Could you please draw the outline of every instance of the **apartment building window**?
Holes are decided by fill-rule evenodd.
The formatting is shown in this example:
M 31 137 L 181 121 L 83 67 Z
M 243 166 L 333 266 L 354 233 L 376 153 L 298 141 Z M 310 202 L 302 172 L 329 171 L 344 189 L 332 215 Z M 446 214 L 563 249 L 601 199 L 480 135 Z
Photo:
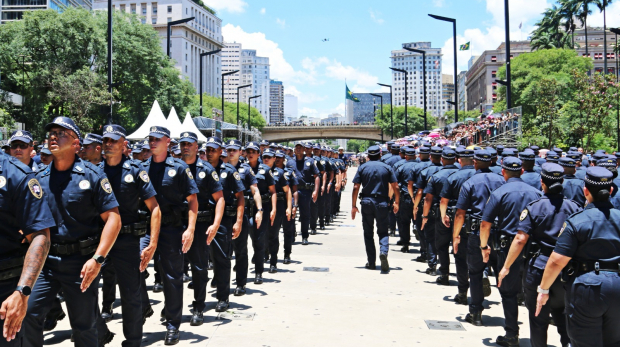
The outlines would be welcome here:
M 153 15 L 157 15 L 157 3 L 152 3 L 152 13 Z
M 120 11 L 125 12 L 125 5 L 123 4 L 121 5 L 120 6 Z
M 167 13 L 172 13 L 172 6 L 167 6 Z
M 186 53 L 185 55 L 185 61 L 189 60 L 188 59 L 188 55 Z
M 492 71 L 491 74 L 493 79 L 494 78 L 496 77 L 496 71 Z
M 152 20 L 152 24 L 157 24 L 157 18 L 153 17 Z
M 167 21 L 168 23 L 172 21 L 172 18 L 171 17 L 167 17 Z
M 492 62 L 496 62 L 497 61 L 497 57 L 495 56 L 491 56 L 491 60 Z
M 136 14 L 136 6 L 135 4 L 131 4 L 130 6 L 130 10 L 132 14 Z
M 146 24 L 146 18 L 142 18 L 141 21 L 142 24 Z

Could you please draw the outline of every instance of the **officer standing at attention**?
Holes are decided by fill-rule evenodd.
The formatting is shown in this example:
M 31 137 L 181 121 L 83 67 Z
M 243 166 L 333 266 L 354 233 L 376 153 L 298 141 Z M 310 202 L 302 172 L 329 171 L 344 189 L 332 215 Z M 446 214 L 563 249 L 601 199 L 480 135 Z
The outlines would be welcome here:
M 320 183 L 319 171 L 312 158 L 308 156 L 304 156 L 304 149 L 307 150 L 312 147 L 308 143 L 304 144 L 298 142 L 295 146 L 295 166 L 299 174 L 298 178 L 299 182 L 298 186 L 299 192 L 299 201 L 298 201 L 300 217 L 300 229 L 302 236 L 302 245 L 308 245 L 309 228 L 312 216 L 311 209 L 312 204 L 318 199 Z
M 558 239 L 547 263 L 538 291 L 536 315 L 540 315 L 543 306 L 548 303 L 553 284 L 563 268 L 564 270 L 562 277 L 565 282 L 566 294 L 566 311 L 571 346 L 579 347 L 586 346 L 614 346 L 620 342 L 620 332 L 618 328 L 620 320 L 620 258 L 620 211 L 614 209 L 609 201 L 609 197 L 613 189 L 611 184 L 614 175 L 608 170 L 599 166 L 588 168 L 585 179 L 585 195 L 589 203 L 583 211 L 574 214 L 568 218 L 560 230 Z
M 562 194 L 562 182 L 565 170 L 560 166 L 552 163 L 545 163 L 542 167 L 542 186 L 545 196 L 527 205 L 521 214 L 518 229 L 518 233 L 512 243 L 504 266 L 501 270 L 498 279 L 498 287 L 502 288 L 502 281 L 510 272 L 512 265 L 520 255 L 530 238 L 540 246 L 540 250 L 530 260 L 527 266 L 524 284 L 525 288 L 525 301 L 529 312 L 530 332 L 530 341 L 533 347 L 540 347 L 547 346 L 547 332 L 551 314 L 560 333 L 562 346 L 568 346 L 569 342 L 564 311 L 564 303 L 565 291 L 559 276 L 551 287 L 551 304 L 543 309 L 542 315 L 535 316 L 536 308 L 537 288 L 541 281 L 544 269 L 556 243 L 558 235 L 566 219 L 582 209 L 575 202 L 565 198 Z M 520 271 L 515 266 L 514 271 Z
M 523 173 L 521 176 L 522 180 L 529 185 L 539 190 L 542 190 L 541 181 L 541 175 L 534 170 L 536 157 L 533 151 L 529 149 L 525 149 L 524 151 L 519 153 L 519 157 L 522 161 Z
M 320 144 L 315 144 L 312 148 L 314 163 L 319 170 L 320 184 L 319 195 L 316 201 L 312 205 L 312 217 L 310 223 L 311 234 L 315 236 L 317 227 L 317 221 L 321 230 L 324 230 L 324 215 L 326 192 L 327 179 L 329 174 L 325 159 L 320 156 Z
M 83 138 L 83 159 L 86 160 L 95 165 L 99 165 L 103 160 L 102 155 L 103 140 L 101 135 L 89 133 Z
M 28 188 L 34 193 L 39 189 L 49 206 L 57 226 L 50 228 L 51 240 L 50 251 L 37 283 L 29 299 L 27 316 L 25 322 L 24 346 L 38 347 L 43 345 L 43 327 L 44 319 L 60 289 L 68 299 L 66 302 L 76 346 L 88 347 L 104 344 L 110 341 L 113 335 L 98 338 L 96 323 L 99 313 L 97 299 L 100 268 L 118 236 L 121 224 L 117 201 L 112 191 L 112 187 L 104 172 L 97 167 L 80 159 L 76 155 L 80 145 L 81 135 L 72 119 L 65 117 L 56 117 L 53 121 L 45 126 L 48 136 L 49 147 L 54 156 L 53 164 L 36 174 L 40 186 L 34 184 Z M 105 224 L 101 229 L 101 219 Z
M 104 125 L 103 140 L 106 158 L 100 165 L 110 182 L 113 191 L 122 193 L 122 198 L 118 200 L 122 227 L 117 238 L 102 267 L 103 284 L 102 293 L 103 298 L 102 313 L 98 318 L 99 334 L 109 332 L 104 323 L 112 319 L 112 306 L 116 298 L 115 289 L 117 281 L 120 289 L 121 304 L 123 315 L 123 332 L 126 339 L 122 346 L 140 346 L 142 340 L 143 322 L 144 316 L 152 314 L 150 306 L 143 308 L 141 302 L 141 286 L 140 273 L 146 269 L 157 248 L 158 238 L 161 216 L 159 205 L 155 197 L 156 193 L 145 170 L 137 163 L 123 155 L 126 144 L 126 130 L 118 125 Z M 151 212 L 150 219 L 151 240 L 149 245 L 140 253 L 140 237 L 144 236 L 148 228 L 146 215 L 142 218 L 138 210 L 143 202 Z
M 283 166 L 284 154 L 281 150 L 276 150 L 275 157 L 264 159 L 264 163 L 271 168 L 275 183 L 277 203 L 275 218 L 272 225 L 268 226 L 267 243 L 270 258 L 269 260 L 270 264 L 269 273 L 277 273 L 277 265 L 279 246 L 279 232 L 284 221 L 290 221 L 292 214 L 292 192 L 289 186 L 289 180 L 283 168 L 278 167 L 275 163 L 278 159 Z
M 480 251 L 480 223 L 485 206 L 492 191 L 505 184 L 504 178 L 492 172 L 489 168 L 492 159 L 490 154 L 485 150 L 475 150 L 474 155 L 474 166 L 476 173 L 462 185 L 456 207 L 453 231 L 453 244 L 454 252 L 458 253 L 461 246 L 467 248 L 467 256 L 470 284 L 471 302 L 469 306 L 469 311 L 464 320 L 476 326 L 483 326 L 482 317 L 484 294 L 485 289 L 490 295 L 490 284 L 487 277 L 483 280 L 483 273 L 487 263 L 483 258 Z M 466 224 L 469 235 L 467 244 L 460 245 L 461 241 L 460 234 L 464 224 Z
M 216 179 L 219 172 L 219 180 L 223 189 L 223 195 L 225 202 L 224 215 L 221 221 L 221 228 L 217 232 L 213 239 L 208 241 L 214 261 L 214 280 L 217 286 L 216 296 L 218 300 L 216 307 L 216 312 L 224 312 L 229 306 L 229 302 L 231 267 L 231 244 L 233 240 L 238 238 L 242 231 L 243 223 L 243 217 L 245 205 L 244 192 L 245 188 L 241 180 L 241 177 L 234 166 L 228 163 L 224 163 L 220 158 L 222 151 L 222 145 L 221 140 L 217 137 L 210 137 L 206 143 L 208 163 L 215 168 L 215 175 L 212 174 L 211 178 Z
M 324 225 L 328 226 L 331 221 L 331 202 L 334 189 L 334 185 L 333 182 L 334 178 L 337 174 L 337 169 L 328 155 L 328 151 L 331 151 L 327 147 L 323 146 L 321 152 L 321 159 L 324 160 L 326 172 L 327 181 L 326 186 L 324 197 Z M 324 226 L 321 230 L 325 230 Z
M 534 151 L 536 157 L 535 158 L 535 165 L 539 167 L 540 167 L 546 162 L 544 158 L 541 157 L 539 151 L 540 151 L 540 147 L 536 145 L 533 145 L 529 147 Z
M 413 165 L 416 164 L 416 150 L 412 147 L 408 147 L 406 150 L 406 162 L 397 169 L 395 173 L 399 187 L 401 200 L 401 204 L 398 216 L 398 221 L 399 235 L 403 245 L 400 252 L 408 253 L 411 234 L 409 230 L 413 219 L 413 201 L 412 197 L 415 196 L 413 188 L 413 182 L 409 181 Z
M 180 336 L 179 330 L 181 322 L 183 305 L 183 276 L 184 254 L 188 252 L 193 241 L 198 209 L 197 195 L 199 191 L 189 167 L 182 160 L 173 158 L 167 151 L 170 141 L 170 132 L 166 127 L 154 126 L 150 128 L 149 141 L 152 157 L 143 164 L 144 169 L 148 174 L 157 193 L 156 197 L 162 213 L 162 219 L 158 245 L 158 260 L 162 273 L 163 287 L 165 306 L 162 312 L 165 320 L 166 332 L 164 345 L 172 345 L 178 343 Z M 150 238 L 148 234 L 141 239 L 141 248 L 145 247 Z M 187 223 L 184 222 L 186 213 L 188 216 Z
M 33 150 L 33 144 L 32 135 L 27 131 L 18 130 L 13 132 L 10 138 L 9 145 L 10 143 L 10 156 L 14 157 L 27 166 L 33 171 L 31 172 L 37 172 L 39 167 L 30 156 Z
M 3 327 L 3 337 L 0 341 L 0 346 L 15 347 L 21 347 L 24 334 L 21 330 L 28 303 L 28 299 L 46 260 L 47 254 L 50 247 L 50 228 L 56 226 L 46 198 L 42 199 L 43 195 L 50 193 L 43 190 L 31 169 L 19 161 L 3 153 L 0 153 L 0 215 L 2 222 L 0 229 L 0 251 L 2 255 L 0 276 L 2 280 L 0 284 L 0 323 Z M 25 237 L 26 244 L 22 243 Z
M 463 148 L 456 148 L 457 155 L 462 168 L 447 177 L 447 183 L 443 185 L 440 195 L 441 199 L 440 206 L 440 213 L 442 222 L 445 227 L 450 228 L 455 216 L 455 206 L 462 186 L 476 171 L 473 164 L 474 150 Z M 469 288 L 469 283 L 467 263 L 467 247 L 461 247 L 454 250 L 456 273 L 458 284 L 458 293 L 454 299 L 458 304 L 467 305 L 467 292 Z M 461 228 L 458 235 L 463 245 L 467 245 L 469 235 L 468 230 Z M 456 237 L 452 232 L 452 240 Z
M 501 161 L 503 158 L 503 156 L 501 160 L 498 159 L 497 158 L 497 153 L 495 149 L 491 147 L 487 147 L 486 149 L 491 156 L 492 157 L 491 164 L 489 168 L 491 171 L 497 174 L 501 175 Z M 511 155 L 510 151 L 507 151 L 507 155 Z
M 484 210 L 480 231 L 480 245 L 483 261 L 488 261 L 490 253 L 488 246 L 492 226 L 497 217 L 498 223 L 498 229 L 494 235 L 493 247 L 497 252 L 497 269 L 502 269 L 508 255 L 509 247 L 518 231 L 519 215 L 526 205 L 542 196 L 541 191 L 536 189 L 524 182 L 520 177 L 523 171 L 521 159 L 509 157 L 503 159 L 502 168 L 502 174 L 506 183 L 492 192 Z M 519 346 L 518 307 L 517 294 L 521 292 L 521 271 L 514 271 L 506 276 L 503 280 L 504 285 L 499 288 L 502 299 L 502 304 L 504 311 L 506 335 L 497 337 L 496 343 L 501 346 Z M 514 263 L 516 269 L 520 269 L 522 264 L 522 257 L 517 257 Z
M 563 188 L 562 193 L 566 198 L 575 202 L 582 208 L 586 206 L 586 198 L 584 194 L 584 190 L 585 182 L 575 176 L 576 170 L 576 161 L 568 157 L 564 157 L 559 159 L 558 163 L 563 169 L 564 179 L 562 184 Z
M 378 146 L 372 146 L 368 148 L 369 162 L 359 168 L 353 180 L 354 186 L 352 194 L 352 219 L 355 219 L 356 213 L 359 211 L 356 205 L 360 186 L 363 186 L 361 198 L 364 238 L 368 262 L 365 268 L 375 270 L 376 268 L 376 248 L 374 242 L 374 229 L 373 222 L 377 224 L 377 233 L 379 238 L 380 250 L 381 271 L 385 273 L 389 272 L 388 254 L 389 244 L 388 246 L 389 238 L 387 231 L 387 225 L 385 222 L 388 212 L 391 195 L 395 195 L 395 199 L 393 205 L 393 210 L 396 214 L 399 208 L 400 196 L 399 190 L 396 178 L 391 168 L 387 165 L 379 161 L 381 151 Z
M 287 220 L 283 220 L 282 227 L 283 231 L 284 251 L 284 255 L 283 264 L 291 264 L 290 255 L 292 252 L 292 245 L 295 239 L 296 234 L 295 223 L 295 219 L 298 207 L 299 197 L 298 187 L 299 183 L 298 178 L 298 173 L 294 164 L 294 161 L 289 159 L 285 159 L 285 157 L 278 157 L 278 153 L 276 153 L 276 157 L 275 166 L 283 170 L 286 179 L 287 179 L 291 193 L 291 217 Z
M 423 146 L 419 148 L 419 162 L 410 166 L 409 173 L 408 186 L 410 186 L 414 194 L 411 198 L 415 200 L 418 190 L 415 184 L 418 177 L 422 171 L 432 164 L 429 158 L 430 152 L 430 147 Z M 418 209 L 418 212 L 414 209 L 413 213 L 414 225 L 414 229 L 413 231 L 415 236 L 419 241 L 421 254 L 416 259 L 417 262 L 421 262 L 423 263 L 427 261 L 427 249 L 426 240 L 422 231 L 421 233 L 422 215 L 423 209 Z
M 439 276 L 435 281 L 441 285 L 449 285 L 449 268 L 450 262 L 449 253 L 449 246 L 452 239 L 452 233 L 449 227 L 444 224 L 439 210 L 440 194 L 447 182 L 449 176 L 459 169 L 453 164 L 456 158 L 456 154 L 451 148 L 444 148 L 442 152 L 442 162 L 443 166 L 436 173 L 429 177 L 423 193 L 425 194 L 422 226 L 428 241 L 428 235 L 426 232 L 427 223 L 431 220 L 425 217 L 431 215 L 434 217 L 434 244 L 435 250 L 439 259 L 440 267 L 437 273 Z

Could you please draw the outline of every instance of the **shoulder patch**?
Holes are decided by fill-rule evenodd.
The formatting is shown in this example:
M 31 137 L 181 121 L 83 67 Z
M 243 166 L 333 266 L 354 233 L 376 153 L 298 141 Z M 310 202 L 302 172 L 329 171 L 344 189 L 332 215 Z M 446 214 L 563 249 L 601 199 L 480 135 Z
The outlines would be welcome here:
M 29 189 L 33 195 L 34 196 L 38 199 L 42 199 L 43 192 L 41 187 L 37 179 L 34 178 L 29 180 L 28 185 Z
M 101 180 L 101 185 L 104 191 L 109 194 L 112 193 L 112 188 L 110 183 L 108 179 L 109 178 L 105 178 Z
M 139 177 L 145 182 L 147 183 L 151 180 L 150 179 L 147 172 L 146 171 L 142 171 L 139 173 Z
M 212 174 L 212 176 L 215 181 L 219 181 L 219 177 L 216 171 L 213 171 Z
M 272 178 L 274 176 L 271 170 L 269 170 L 269 174 L 271 175 Z
M 520 221 L 522 221 L 526 218 L 528 214 L 528 210 L 526 209 L 524 209 L 521 214 L 520 217 Z
M 562 227 L 559 232 L 558 237 L 562 234 L 565 229 L 567 225 L 567 224 L 565 221 Z
M 192 174 L 190 168 L 186 168 L 186 170 L 185 170 L 187 174 L 187 175 L 190 179 L 194 179 Z
M 238 172 L 234 172 L 233 176 L 234 176 L 235 179 L 239 181 L 240 180 L 241 180 L 240 176 Z

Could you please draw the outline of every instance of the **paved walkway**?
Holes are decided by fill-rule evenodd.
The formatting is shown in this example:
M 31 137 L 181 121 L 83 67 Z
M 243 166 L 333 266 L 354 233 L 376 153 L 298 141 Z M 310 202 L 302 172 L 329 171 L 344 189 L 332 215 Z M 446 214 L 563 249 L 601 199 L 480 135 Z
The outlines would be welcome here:
M 366 262 L 360 215 L 352 222 L 350 215 L 352 183 L 348 184 L 342 200 L 342 211 L 334 225 L 310 237 L 308 246 L 294 245 L 292 257 L 293 263 L 289 265 L 279 264 L 278 274 L 264 273 L 265 284 L 260 285 L 248 284 L 248 294 L 242 297 L 231 296 L 231 310 L 238 313 L 237 318 L 250 320 L 218 320 L 215 310 L 215 289 L 210 288 L 204 324 L 196 328 L 189 325 L 192 290 L 184 289 L 185 306 L 179 346 L 244 346 L 495 346 L 495 338 L 503 333 L 503 315 L 500 296 L 495 287 L 485 303 L 486 309 L 483 314 L 484 327 L 475 327 L 462 321 L 468 310 L 467 306 L 457 305 L 451 300 L 457 291 L 455 277 L 451 277 L 451 287 L 440 286 L 434 283 L 435 278 L 425 274 L 426 265 L 412 261 L 417 256 L 418 243 L 414 244 L 409 254 L 399 253 L 398 238 L 391 238 L 389 259 L 391 270 L 389 274 L 363 269 Z M 163 293 L 154 294 L 149 292 L 155 315 L 146 321 L 143 346 L 163 346 L 164 329 L 158 315 L 163 307 Z M 70 346 L 70 329 L 68 319 L 60 321 L 55 331 L 45 333 L 46 345 Z M 123 339 L 119 301 L 117 299 L 114 318 L 108 325 L 116 335 L 110 346 L 120 346 Z M 461 331 L 430 330 L 424 320 L 463 322 Z M 521 346 L 530 346 L 527 309 L 519 306 Z M 559 336 L 553 326 L 549 333 L 549 346 L 560 346 Z M 303 267 L 327 267 L 329 272 L 305 272 Z M 354 168 L 349 171 L 349 183 L 355 172 Z M 152 275 L 146 282 L 150 286 L 153 280 Z

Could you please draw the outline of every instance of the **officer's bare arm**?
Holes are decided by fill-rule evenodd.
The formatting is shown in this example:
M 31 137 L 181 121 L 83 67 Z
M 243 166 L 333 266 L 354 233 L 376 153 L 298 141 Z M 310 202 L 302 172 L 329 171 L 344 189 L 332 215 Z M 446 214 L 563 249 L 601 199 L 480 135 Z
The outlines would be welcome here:
M 241 223 L 243 222 L 243 218 L 245 205 L 244 193 L 245 192 L 242 191 L 235 193 L 235 197 L 237 200 L 237 216 L 236 223 L 242 224 Z
M 415 199 L 414 190 L 414 182 L 412 181 L 408 181 L 408 185 L 407 187 L 409 194 L 412 199 Z
M 423 216 L 428 216 L 430 212 L 431 207 L 433 202 L 433 194 L 427 193 L 425 196 L 425 198 L 423 210 Z
M 492 223 L 483 220 L 480 226 L 480 243 L 481 247 L 488 245 L 488 240 L 490 236 L 490 232 L 492 224 Z
M 188 214 L 188 223 L 187 230 L 185 231 L 190 231 L 193 233 L 195 229 L 196 219 L 197 221 L 198 205 L 197 194 L 193 194 L 186 197 L 188 204 L 189 209 Z
M 520 230 L 519 230 L 512 243 L 503 268 L 509 269 L 514 262 L 519 256 L 527 243 L 529 236 L 528 234 Z
M 459 237 L 461 231 L 465 220 L 466 211 L 462 209 L 457 209 L 454 220 L 453 233 L 453 239 Z
M 151 234 L 149 246 L 153 245 L 157 247 L 160 229 L 161 223 L 161 210 L 155 196 L 150 198 L 143 201 L 147 207 L 151 211 L 150 232 L 150 236 Z
M 122 225 L 120 216 L 119 211 L 117 207 L 100 214 L 101 218 L 105 223 L 101 236 L 100 241 L 95 254 L 100 255 L 106 257 L 114 244 L 119 233 L 120 229 Z
M 250 189 L 253 195 L 255 204 L 257 209 L 262 209 L 262 201 L 261 197 L 260 192 L 257 187 L 257 184 L 253 184 Z
M 213 223 L 214 229 L 218 230 L 224 213 L 225 207 L 225 200 L 223 195 L 223 191 L 219 191 L 211 195 L 216 203 L 214 220 Z
M 572 258 L 560 254 L 555 252 L 552 252 L 546 265 L 540 285 L 541 289 L 549 289 L 556 279 L 562 270 L 569 262 Z
M 397 182 L 393 182 L 389 184 L 392 188 L 394 196 L 394 204 L 398 205 L 400 201 L 400 191 Z
M 24 259 L 24 263 L 21 276 L 17 286 L 26 286 L 33 287 L 46 260 L 50 246 L 50 232 L 47 228 L 26 236 L 26 238 L 30 244 L 28 250 Z
M 352 195 L 352 208 L 356 208 L 357 199 L 361 185 L 359 183 L 355 183 L 353 188 Z
M 448 198 L 441 198 L 439 207 L 442 220 L 446 217 L 449 200 Z
M 420 202 L 422 198 L 423 190 L 424 189 L 418 188 L 415 196 L 414 203 L 414 209 L 418 208 Z

